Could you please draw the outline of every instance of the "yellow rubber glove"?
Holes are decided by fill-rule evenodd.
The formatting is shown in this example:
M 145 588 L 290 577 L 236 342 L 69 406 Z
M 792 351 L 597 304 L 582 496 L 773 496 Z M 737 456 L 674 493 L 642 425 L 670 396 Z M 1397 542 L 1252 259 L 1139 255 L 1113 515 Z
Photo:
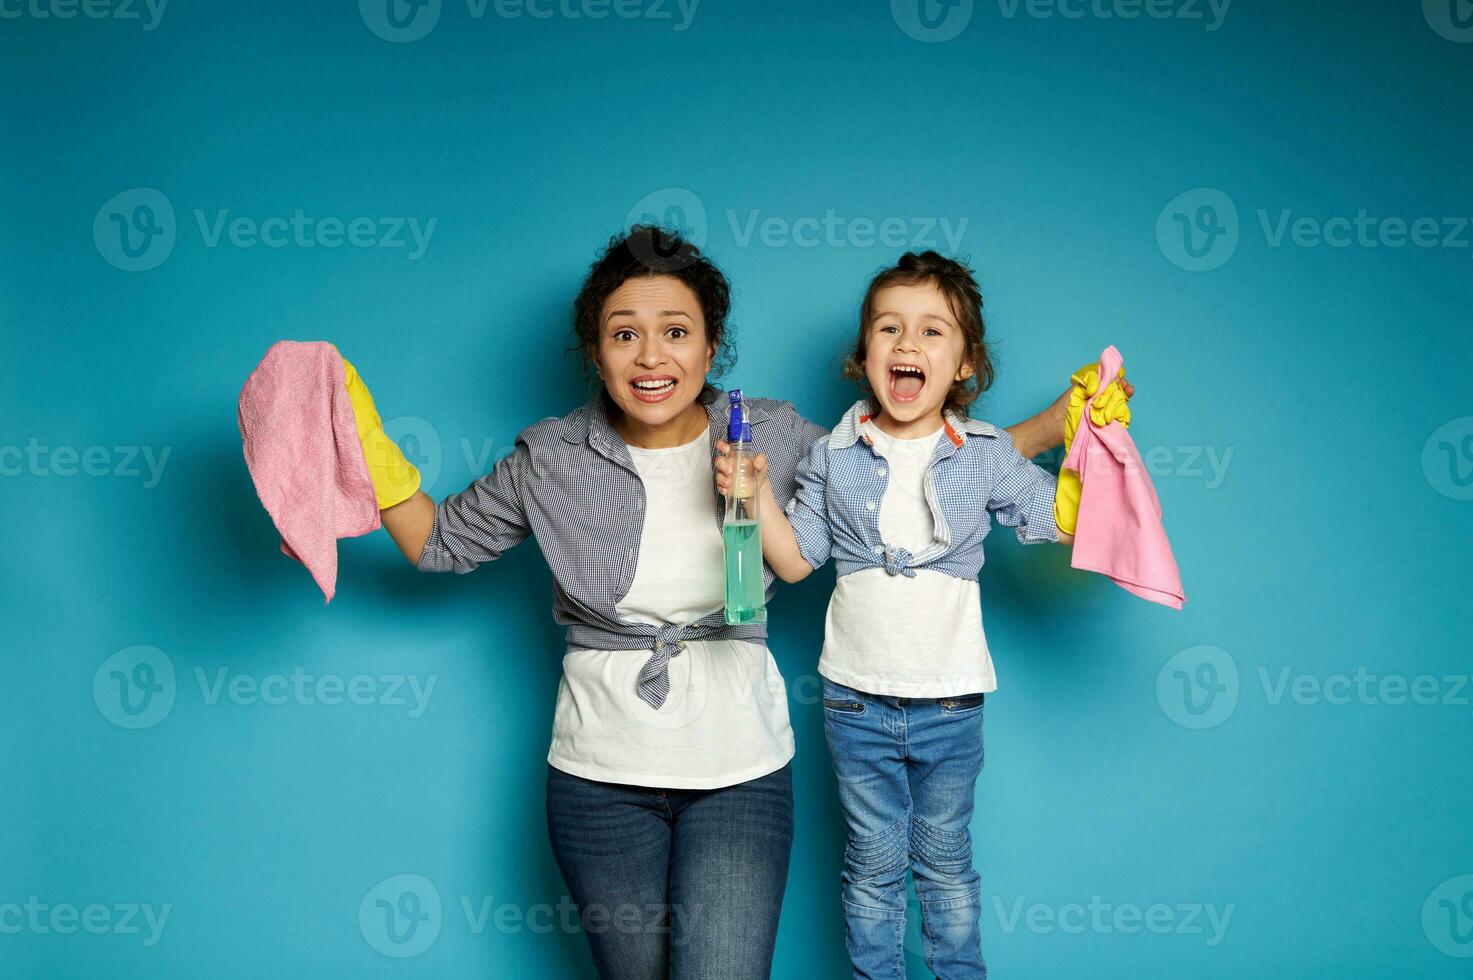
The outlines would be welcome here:
M 1128 428 L 1132 419 L 1127 397 L 1123 389 L 1124 367 L 1106 386 L 1104 392 L 1099 392 L 1099 364 L 1091 363 L 1081 368 L 1072 375 L 1070 397 L 1065 420 L 1065 453 L 1066 457 L 1080 425 L 1086 401 L 1092 396 L 1096 396 L 1090 408 L 1091 421 L 1097 426 L 1103 426 L 1112 421 L 1119 421 Z M 1055 512 L 1056 522 L 1060 531 L 1072 535 L 1076 532 L 1079 505 L 1082 492 L 1082 484 L 1079 473 L 1061 466 L 1056 494 Z
M 375 490 L 379 509 L 383 510 L 405 501 L 419 489 L 421 477 L 418 471 L 406 458 L 398 445 L 386 434 L 370 393 L 351 363 L 344 359 L 345 385 L 353 407 L 358 432 L 364 455 Z

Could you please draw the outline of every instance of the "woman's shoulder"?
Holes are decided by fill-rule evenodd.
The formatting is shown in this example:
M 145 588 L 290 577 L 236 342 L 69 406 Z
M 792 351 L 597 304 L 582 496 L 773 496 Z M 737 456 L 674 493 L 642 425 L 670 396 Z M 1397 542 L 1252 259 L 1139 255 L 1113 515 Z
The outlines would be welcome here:
M 517 443 L 527 445 L 530 449 L 547 451 L 571 444 L 575 445 L 586 440 L 590 425 L 591 407 L 585 404 L 562 416 L 547 416 L 523 428 L 516 437 Z

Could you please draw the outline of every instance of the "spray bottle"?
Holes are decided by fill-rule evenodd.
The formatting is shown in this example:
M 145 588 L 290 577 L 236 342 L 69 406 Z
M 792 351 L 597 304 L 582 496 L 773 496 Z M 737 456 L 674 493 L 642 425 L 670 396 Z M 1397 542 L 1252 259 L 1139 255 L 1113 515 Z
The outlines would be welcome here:
M 728 624 L 766 622 L 763 560 L 758 505 L 757 480 L 753 465 L 756 452 L 752 442 L 750 424 L 747 419 L 740 389 L 729 391 L 730 409 L 727 439 L 731 447 L 732 475 L 726 506 L 723 533 L 725 560 L 725 619 Z

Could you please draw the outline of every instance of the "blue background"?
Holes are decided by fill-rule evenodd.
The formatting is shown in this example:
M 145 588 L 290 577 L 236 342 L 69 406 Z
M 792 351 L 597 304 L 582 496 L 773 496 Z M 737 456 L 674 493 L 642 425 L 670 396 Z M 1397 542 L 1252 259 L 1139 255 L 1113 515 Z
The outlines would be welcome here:
M 587 392 L 566 347 L 569 303 L 596 249 L 654 194 L 684 188 L 705 212 L 681 212 L 735 283 L 738 365 L 726 380 L 831 424 L 856 395 L 836 370 L 867 277 L 901 253 L 853 228 L 817 248 L 737 234 L 749 219 L 900 218 L 921 246 L 926 217 L 968 222 L 960 246 L 983 282 L 1001 379 L 978 413 L 1006 425 L 1047 405 L 1071 370 L 1116 343 L 1137 386 L 1135 439 L 1163 461 L 1153 470 L 1191 602 L 1175 614 L 1068 567 L 1067 553 L 994 535 L 981 585 L 1001 688 L 988 702 L 988 757 L 975 825 L 988 962 L 998 977 L 1468 975 L 1473 886 L 1473 708 L 1466 688 L 1473 504 L 1455 478 L 1473 466 L 1471 232 L 1444 248 L 1274 245 L 1259 216 L 1448 218 L 1473 215 L 1472 45 L 1443 38 L 1415 0 L 1233 4 L 1217 31 L 1202 20 L 1039 17 L 992 2 L 952 10 L 953 40 L 919 40 L 903 2 L 701 2 L 685 31 L 680 19 L 508 18 L 446 0 L 433 31 L 407 44 L 382 39 L 354 3 L 171 3 L 152 31 L 135 19 L 0 18 L 0 447 L 42 446 L 37 464 L 2 456 L 4 644 L 0 666 L 0 975 L 7 977 L 429 977 L 590 975 L 584 936 L 468 922 L 460 897 L 523 911 L 565 895 L 545 838 L 542 783 L 561 644 L 535 543 L 468 577 L 416 576 L 382 533 L 343 543 L 338 598 L 326 608 L 303 568 L 281 556 L 241 460 L 234 405 L 242 382 L 272 341 L 330 339 L 354 360 L 445 496 L 467 485 L 531 421 L 572 410 Z M 838 886 L 843 836 L 812 683 L 831 571 L 778 596 L 770 644 L 793 690 L 797 832 L 776 957 L 776 977 L 846 977 Z M 428 249 L 208 245 L 193 212 L 264 218 L 437 218 Z M 226 675 L 435 675 L 429 707 L 248 703 L 200 690 Z M 382 956 L 357 911 L 375 885 L 397 874 L 421 875 L 442 898 L 439 938 L 414 958 Z M 173 206 L 176 244 L 152 270 L 129 272 L 93 223 L 111 197 L 152 187 Z M 139 731 L 113 724 L 104 660 L 138 644 L 158 649 L 177 676 L 172 709 Z M 163 937 L 10 928 L 4 904 L 172 906 Z M 1374 676 L 1437 676 L 1439 705 L 1274 697 L 1283 670 L 1321 681 L 1362 668 Z M 1240 216 L 1217 268 L 1188 272 L 1174 214 L 1172 200 L 1201 187 L 1223 192 Z M 1112 908 L 1171 907 L 1165 935 L 1070 918 L 1093 899 Z M 1175 655 L 1203 647 L 1223 689 L 1172 699 Z M 70 475 L 57 447 L 102 447 L 111 476 Z M 118 446 L 170 452 L 157 485 Z M 1232 911 L 1225 934 L 1183 909 L 1194 904 Z M 1187 727 L 1213 695 L 1221 724 Z

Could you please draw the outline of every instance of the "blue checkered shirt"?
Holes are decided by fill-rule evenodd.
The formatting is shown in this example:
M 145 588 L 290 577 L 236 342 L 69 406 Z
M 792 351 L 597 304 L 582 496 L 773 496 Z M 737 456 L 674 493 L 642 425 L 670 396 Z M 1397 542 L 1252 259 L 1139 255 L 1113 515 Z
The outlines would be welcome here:
M 1017 453 L 1009 433 L 992 425 L 948 410 L 944 415 L 944 430 L 925 475 L 924 492 L 936 526 L 933 543 L 918 554 L 883 542 L 879 529 L 879 513 L 888 480 L 888 466 L 860 426 L 871 417 L 868 400 L 857 401 L 829 435 L 814 442 L 798 471 L 796 493 L 784 507 L 804 558 L 817 569 L 833 556 L 839 576 L 867 568 L 882 567 L 891 575 L 915 576 L 916 569 L 930 569 L 965 579 L 976 579 L 984 562 L 983 542 L 991 528 L 991 517 L 1014 529 L 1023 543 L 1059 540 L 1054 515 L 1056 477 Z
M 669 692 L 668 660 L 689 640 L 743 640 L 765 645 L 766 623 L 727 625 L 722 610 L 691 624 L 653 626 L 622 621 L 615 607 L 631 588 L 637 567 L 645 507 L 644 486 L 625 443 L 609 422 L 602 390 L 585 405 L 563 417 L 544 419 L 519 433 L 513 453 L 465 490 L 437 504 L 433 526 L 417 564 L 421 571 L 467 573 L 534 534 L 554 579 L 553 619 L 567 628 L 567 644 L 587 649 L 653 651 L 640 674 L 639 695 L 658 709 Z M 754 397 L 745 401 L 756 449 L 767 454 L 769 479 L 778 502 L 785 503 L 795 492 L 797 466 L 825 429 L 803 419 L 789 402 Z M 727 433 L 726 398 L 709 386 L 702 396 L 713 444 Z M 724 521 L 724 499 L 712 485 L 711 515 L 719 529 Z M 777 577 L 764 563 L 766 594 L 770 601 Z

